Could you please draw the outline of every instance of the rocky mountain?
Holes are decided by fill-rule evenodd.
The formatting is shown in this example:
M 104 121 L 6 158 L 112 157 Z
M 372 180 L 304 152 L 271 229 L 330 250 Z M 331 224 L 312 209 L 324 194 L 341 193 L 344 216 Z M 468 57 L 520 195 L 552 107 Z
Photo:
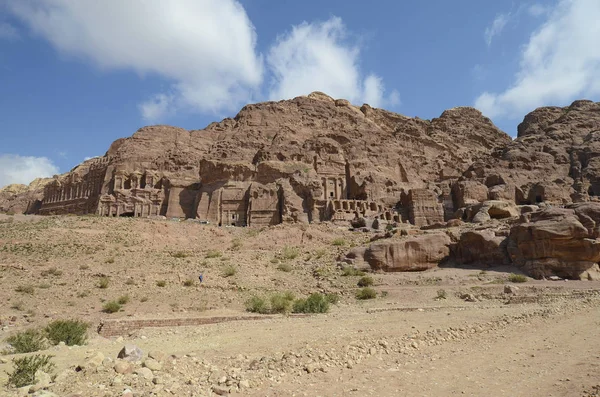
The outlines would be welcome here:
M 519 126 L 515 141 L 474 108 L 460 107 L 445 111 L 432 121 L 408 117 L 364 104 L 361 108 L 317 92 L 290 100 L 246 105 L 233 119 L 228 118 L 196 131 L 167 126 L 149 126 L 113 143 L 104 156 L 85 161 L 70 172 L 30 186 L 0 190 L 0 211 L 52 214 L 96 214 L 102 216 L 167 217 L 234 226 L 265 226 L 283 223 L 337 222 L 370 231 L 388 228 L 392 233 L 362 251 L 349 253 L 348 261 L 364 258 L 372 267 L 387 270 L 413 270 L 430 268 L 449 258 L 456 263 L 516 263 L 540 277 L 560 271 L 568 277 L 586 277 L 600 258 L 596 245 L 597 231 L 596 202 L 600 193 L 600 103 L 580 100 L 565 108 L 545 107 L 530 112 Z M 561 240 L 564 250 L 579 247 L 587 253 L 571 260 L 556 253 L 551 242 Z M 590 202 L 585 211 L 580 207 L 555 210 L 551 208 Z M 564 239 L 578 240 L 564 245 Z M 484 224 L 482 231 L 472 228 Z M 561 256 L 559 265 L 552 261 Z

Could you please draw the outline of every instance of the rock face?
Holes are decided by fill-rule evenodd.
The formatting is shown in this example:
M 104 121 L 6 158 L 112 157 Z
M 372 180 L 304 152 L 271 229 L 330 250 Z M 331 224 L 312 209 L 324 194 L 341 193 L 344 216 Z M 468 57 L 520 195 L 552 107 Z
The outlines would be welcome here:
M 387 222 L 410 222 L 421 226 L 443 221 L 454 212 L 450 185 L 478 158 L 509 143 L 511 138 L 493 125 L 489 119 L 473 108 L 457 108 L 445 111 L 439 118 L 430 121 L 407 117 L 365 105 L 359 108 L 343 100 L 335 100 L 321 92 L 285 101 L 246 105 L 235 118 L 213 123 L 204 129 L 191 131 L 167 126 L 143 127 L 131 137 L 115 141 L 104 156 L 86 161 L 67 174 L 59 176 L 46 185 L 38 210 L 39 214 L 94 213 L 104 216 L 158 216 L 191 218 L 223 225 L 270 225 L 284 222 L 347 221 L 360 216 Z
M 448 257 L 449 253 L 450 238 L 444 233 L 435 233 L 403 239 L 392 239 L 372 244 L 368 247 L 364 253 L 364 259 L 374 270 L 395 271 L 420 271 L 429 269 L 435 267 L 443 260 Z
M 548 208 L 539 212 L 528 214 L 523 223 L 514 226 L 511 230 L 508 243 L 508 252 L 512 261 L 534 277 L 545 277 L 555 275 L 567 278 L 584 279 L 598 278 L 598 262 L 600 262 L 600 240 L 596 240 L 598 229 L 595 221 L 584 213 L 598 213 L 600 209 L 600 204 L 583 206 L 577 206 L 573 209 L 553 208 Z
M 9 213 L 37 213 L 41 206 L 42 201 L 44 198 L 44 188 L 46 184 L 53 180 L 50 178 L 37 178 L 28 185 L 13 184 L 0 188 L 0 212 Z

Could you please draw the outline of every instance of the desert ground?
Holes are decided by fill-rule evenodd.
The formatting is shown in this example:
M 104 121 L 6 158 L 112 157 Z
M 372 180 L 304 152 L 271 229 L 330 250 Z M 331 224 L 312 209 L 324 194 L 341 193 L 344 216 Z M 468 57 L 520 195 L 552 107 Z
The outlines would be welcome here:
M 518 284 L 508 281 L 515 268 L 439 268 L 417 273 L 368 273 L 378 294 L 375 299 L 356 300 L 358 276 L 345 276 L 337 258 L 354 246 L 366 244 L 373 235 L 330 224 L 310 225 L 281 225 L 263 229 L 245 228 L 221 228 L 190 221 L 97 217 L 0 215 L 0 351 L 0 396 L 198 396 L 221 395 L 288 396 L 600 396 L 600 281 L 528 280 Z M 338 295 L 339 301 L 325 314 L 297 315 L 278 314 L 252 319 L 194 326 L 143 328 L 119 335 L 103 336 L 96 331 L 100 323 L 112 320 L 250 317 L 245 304 L 252 297 L 289 292 L 300 298 L 316 292 Z M 6 338 L 24 330 L 42 326 L 56 319 L 81 319 L 90 324 L 87 344 L 80 346 L 54 346 L 37 353 L 11 354 Z M 56 365 L 50 382 L 33 394 L 34 387 L 17 389 L 5 386 L 15 358 L 48 353 Z M 140 347 L 144 357 L 131 363 L 116 358 L 125 344 Z M 106 302 L 123 300 L 122 309 L 112 314 L 103 312 Z M 197 281 L 201 272 L 205 281 Z

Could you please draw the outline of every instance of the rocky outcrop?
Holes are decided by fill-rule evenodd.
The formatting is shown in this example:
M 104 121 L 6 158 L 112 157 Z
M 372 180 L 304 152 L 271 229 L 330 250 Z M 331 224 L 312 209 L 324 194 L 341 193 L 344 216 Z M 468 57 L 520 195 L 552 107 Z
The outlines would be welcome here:
M 507 265 L 511 263 L 506 249 L 507 241 L 507 237 L 501 233 L 497 234 L 495 230 L 487 229 L 485 230 L 468 230 L 460 234 L 458 242 L 451 247 L 451 257 L 454 264 L 459 265 L 469 265 L 483 267 L 483 268 L 500 265 Z
M 429 269 L 435 267 L 442 261 L 447 258 L 450 252 L 449 247 L 451 241 L 448 235 L 444 233 L 435 233 L 400 239 L 391 239 L 374 243 L 369 246 L 364 252 L 364 260 L 375 270 L 383 270 L 388 272 L 397 271 L 403 272 L 408 271 L 420 271 Z
M 531 276 L 540 278 L 555 275 L 567 278 L 579 279 L 598 278 L 598 262 L 600 262 L 600 240 L 596 239 L 596 222 L 584 212 L 597 213 L 600 209 L 600 203 L 583 207 L 567 208 L 547 208 L 541 211 L 524 215 L 523 222 L 512 227 L 507 246 L 508 253 L 513 263 L 522 267 Z
M 37 178 L 28 185 L 14 184 L 0 188 L 0 213 L 37 213 L 41 207 L 42 201 L 44 198 L 44 188 L 46 184 L 53 180 L 50 178 Z
M 357 107 L 344 100 L 334 100 L 321 92 L 290 100 L 247 105 L 234 117 L 211 124 L 202 130 L 188 130 L 166 126 L 143 127 L 130 137 L 115 141 L 104 156 L 86 161 L 67 174 L 58 176 L 45 187 L 39 214 L 94 213 L 104 216 L 160 216 L 197 219 L 223 225 L 269 225 L 283 222 L 348 221 L 358 217 L 376 219 L 381 226 L 391 222 L 408 222 L 424 226 L 446 221 L 454 211 L 450 186 L 476 159 L 502 147 L 510 142 L 510 137 L 493 125 L 491 121 L 474 108 L 457 108 L 445 111 L 439 118 L 428 120 L 411 118 L 365 105 Z

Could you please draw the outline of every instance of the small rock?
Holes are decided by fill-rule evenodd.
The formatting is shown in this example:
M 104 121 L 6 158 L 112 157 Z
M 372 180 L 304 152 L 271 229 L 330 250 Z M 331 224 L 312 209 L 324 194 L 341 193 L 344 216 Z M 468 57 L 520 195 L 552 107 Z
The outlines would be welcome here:
M 133 372 L 133 367 L 132 363 L 124 361 L 119 361 L 115 364 L 114 368 L 115 372 L 116 372 L 120 374 L 129 374 Z
M 103 354 L 99 352 L 91 358 L 87 360 L 86 364 L 85 365 L 86 368 L 94 368 L 101 367 L 105 358 Z
M 135 372 L 137 375 L 146 379 L 149 380 L 153 379 L 154 375 L 152 371 L 148 368 L 145 367 L 138 369 Z
M 36 392 L 45 388 L 49 387 L 52 381 L 50 375 L 42 371 L 38 370 L 35 374 L 36 383 L 35 384 L 30 386 L 29 391 L 31 393 Z
M 246 389 L 250 388 L 250 384 L 248 380 L 243 380 L 239 382 L 239 387 L 242 389 Z
M 159 377 L 155 377 L 152 379 L 152 383 L 156 385 L 160 385 L 164 384 L 164 382 L 163 378 Z
M 123 377 L 119 375 L 120 376 L 115 376 L 111 382 L 112 387 L 113 386 L 117 386 L 122 384 L 123 382 Z
M 128 361 L 133 362 L 137 361 L 141 361 L 143 357 L 143 353 L 141 349 L 138 347 L 134 345 L 125 345 L 118 354 L 118 358 Z
M 227 377 L 225 376 L 222 376 L 220 379 L 219 377 L 218 384 L 225 384 L 227 381 Z
M 161 364 L 157 361 L 155 359 L 149 358 L 143 362 L 143 366 L 153 371 L 160 371 L 162 368 L 162 364 Z
M 133 392 L 129 389 L 127 389 L 123 391 L 122 396 L 123 397 L 134 397 L 134 396 Z
M 510 285 L 506 284 L 508 285 L 504 285 L 504 293 L 509 294 L 515 294 L 517 293 L 519 289 L 517 286 Z
M 230 393 L 229 389 L 227 388 L 222 387 L 218 386 L 213 386 L 212 389 L 213 392 L 218 395 L 226 395 Z
M 305 366 L 305 369 L 307 373 L 312 373 L 317 371 L 321 369 L 319 364 L 312 362 L 314 363 L 310 363 Z
M 148 357 L 154 359 L 159 362 L 165 361 L 166 355 L 164 352 L 159 351 L 153 351 L 148 353 Z
M 468 293 L 470 294 L 463 294 L 459 297 L 462 297 L 460 298 L 468 302 L 476 302 L 478 301 L 476 297 L 472 294 Z

